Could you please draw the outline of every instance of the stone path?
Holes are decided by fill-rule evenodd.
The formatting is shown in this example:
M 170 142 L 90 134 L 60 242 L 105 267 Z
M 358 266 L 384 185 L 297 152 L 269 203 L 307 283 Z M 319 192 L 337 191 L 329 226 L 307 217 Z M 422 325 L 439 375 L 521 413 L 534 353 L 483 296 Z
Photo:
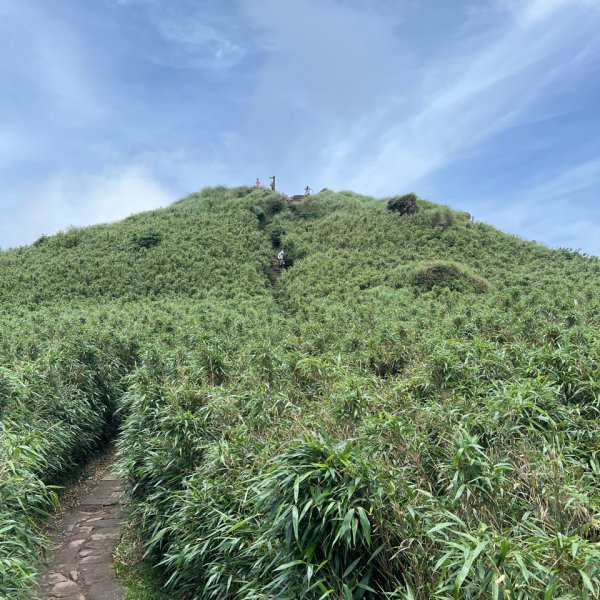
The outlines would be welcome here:
M 119 500 L 119 485 L 113 474 L 106 474 L 84 495 L 78 500 L 78 504 L 58 522 L 54 531 L 48 536 L 55 546 L 48 552 L 48 569 L 41 574 L 37 599 L 42 600 L 60 599 L 67 600 L 121 600 L 125 594 L 117 581 L 111 559 L 119 537 L 119 523 L 122 516 L 122 510 Z

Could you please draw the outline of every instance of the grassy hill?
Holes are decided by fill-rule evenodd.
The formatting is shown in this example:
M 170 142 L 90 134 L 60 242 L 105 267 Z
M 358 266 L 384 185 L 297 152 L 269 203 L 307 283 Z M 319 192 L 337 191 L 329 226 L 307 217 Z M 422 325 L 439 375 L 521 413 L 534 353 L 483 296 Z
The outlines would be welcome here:
M 280 195 L 261 188 L 205 188 L 163 210 L 133 216 L 119 223 L 71 230 L 0 255 L 0 598 L 20 598 L 34 582 L 40 548 L 39 519 L 55 502 L 51 487 L 117 433 L 121 470 L 146 555 L 174 598 L 273 599 L 596 598 L 600 584 L 600 340 L 600 260 L 567 250 L 553 250 L 509 236 L 449 208 L 418 200 L 416 214 L 399 214 L 373 198 L 327 191 L 288 205 Z M 289 267 L 279 272 L 274 255 L 283 247 Z

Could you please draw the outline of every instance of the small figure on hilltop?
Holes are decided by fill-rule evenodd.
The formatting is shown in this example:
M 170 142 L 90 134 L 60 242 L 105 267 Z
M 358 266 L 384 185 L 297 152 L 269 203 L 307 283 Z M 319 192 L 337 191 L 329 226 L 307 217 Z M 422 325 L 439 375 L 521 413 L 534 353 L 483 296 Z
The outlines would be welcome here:
M 258 177 L 257 176 L 255 183 L 255 187 L 260 187 L 260 181 Z
M 285 268 L 284 254 L 284 250 L 282 249 L 277 255 L 277 260 L 278 258 L 280 268 Z
M 270 185 L 270 189 L 273 191 L 275 191 L 276 187 L 276 180 L 275 175 L 271 176 L 268 178 L 271 180 Z
M 304 190 L 304 195 L 307 196 L 311 195 L 312 193 L 312 189 L 307 185 Z

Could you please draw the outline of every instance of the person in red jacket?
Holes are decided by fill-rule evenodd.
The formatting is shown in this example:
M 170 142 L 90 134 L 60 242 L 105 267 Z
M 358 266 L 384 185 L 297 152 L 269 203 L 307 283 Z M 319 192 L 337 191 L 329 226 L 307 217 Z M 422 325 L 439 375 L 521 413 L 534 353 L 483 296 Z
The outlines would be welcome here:
M 255 183 L 255 187 L 260 187 L 260 181 L 258 177 L 257 176 Z

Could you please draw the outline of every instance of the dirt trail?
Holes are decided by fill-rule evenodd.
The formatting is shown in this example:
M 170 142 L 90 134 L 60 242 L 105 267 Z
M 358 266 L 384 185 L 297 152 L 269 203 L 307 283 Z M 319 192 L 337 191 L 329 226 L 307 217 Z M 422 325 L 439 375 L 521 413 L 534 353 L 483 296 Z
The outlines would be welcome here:
M 43 600 L 59 599 L 64 600 L 122 600 L 124 593 L 116 578 L 112 562 L 112 556 L 119 537 L 119 524 L 122 517 L 122 508 L 119 501 L 120 493 L 119 484 L 112 472 L 112 465 L 108 464 L 99 474 L 96 481 L 77 498 L 75 502 L 56 523 L 48 535 L 54 546 L 48 553 L 48 568 L 42 573 L 36 598 Z

